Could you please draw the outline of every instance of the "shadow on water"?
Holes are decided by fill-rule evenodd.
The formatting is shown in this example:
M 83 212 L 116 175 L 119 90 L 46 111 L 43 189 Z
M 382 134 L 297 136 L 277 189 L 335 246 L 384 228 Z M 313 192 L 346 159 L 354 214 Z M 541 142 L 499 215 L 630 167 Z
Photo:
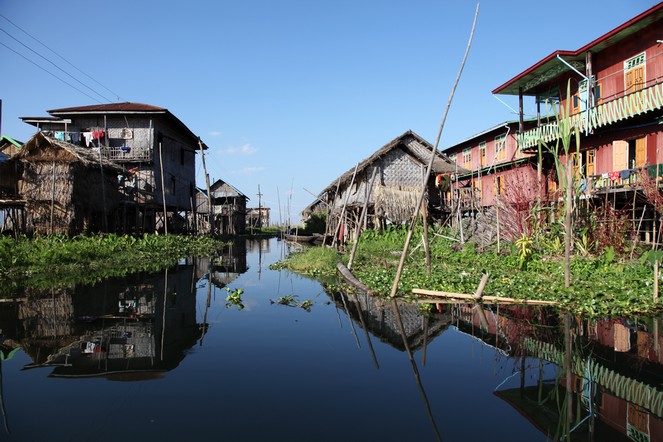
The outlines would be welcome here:
M 270 296 L 303 294 L 300 287 L 316 290 L 319 285 L 296 286 L 293 273 L 271 271 L 264 259 L 283 259 L 285 247 L 277 250 L 273 241 L 237 241 L 215 256 L 191 258 L 160 272 L 105 280 L 95 285 L 26 292 L 0 305 L 0 406 L 5 434 L 26 430 L 26 419 L 11 420 L 11 407 L 6 405 L 7 377 L 3 371 L 18 359 L 25 362 L 12 375 L 34 373 L 38 367 L 48 371 L 47 377 L 73 380 L 54 392 L 85 390 L 86 382 L 75 379 L 98 379 L 144 385 L 180 368 L 194 348 L 199 348 L 198 365 L 186 374 L 201 377 L 195 381 L 232 399 L 233 406 L 222 410 L 236 420 L 243 420 L 243 413 L 233 414 L 236 402 L 266 390 L 282 392 L 277 384 L 260 380 L 270 376 L 287 378 L 295 369 L 300 378 L 296 389 L 261 397 L 263 401 L 292 406 L 287 396 L 300 393 L 299 401 L 315 401 L 319 393 L 339 415 L 351 419 L 351 409 L 368 413 L 362 420 L 384 423 L 384 413 L 400 411 L 425 428 L 390 434 L 389 426 L 362 429 L 355 440 L 367 440 L 380 430 L 381 440 L 471 440 L 537 433 L 549 440 L 663 440 L 663 355 L 661 351 L 660 318 L 612 318 L 599 321 L 577 318 L 550 308 L 499 305 L 439 304 L 432 313 L 423 314 L 417 304 L 380 299 L 365 294 L 324 291 L 315 295 L 313 309 L 284 309 L 272 302 Z M 260 297 L 253 291 L 243 312 L 215 301 L 214 292 L 239 284 L 250 293 L 250 286 L 264 284 Z M 347 391 L 328 384 L 330 376 L 343 372 L 343 378 L 353 379 L 353 404 L 346 403 Z M 475 347 L 494 353 L 492 373 L 476 369 Z M 334 336 L 335 323 L 348 319 L 354 342 Z M 286 425 L 261 432 L 278 437 L 293 432 Z M 183 394 L 165 381 L 159 385 L 168 395 Z M 373 397 L 386 397 L 398 395 L 393 403 L 370 402 Z M 232 365 L 213 359 L 221 347 Z M 356 351 L 368 367 L 352 364 Z M 234 331 L 215 334 L 210 324 Z M 334 440 L 332 432 L 319 440 Z M 334 352 L 324 352 L 323 346 L 330 345 Z M 311 397 L 301 385 L 311 386 Z M 242 374 L 253 369 L 250 380 Z M 271 417 L 262 409 L 262 420 Z M 486 424 L 472 425 L 474 418 Z M 326 374 L 317 376 L 312 367 Z M 305 419 L 297 425 L 306 429 Z

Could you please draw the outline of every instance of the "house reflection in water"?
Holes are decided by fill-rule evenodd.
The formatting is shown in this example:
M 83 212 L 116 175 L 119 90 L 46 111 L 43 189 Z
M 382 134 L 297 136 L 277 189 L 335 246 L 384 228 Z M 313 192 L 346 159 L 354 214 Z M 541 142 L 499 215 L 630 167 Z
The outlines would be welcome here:
M 572 440 L 663 440 L 663 356 L 661 352 L 660 319 L 615 319 L 596 321 L 582 320 L 561 315 L 550 309 L 506 306 L 479 309 L 464 305 L 446 307 L 457 327 L 486 343 L 508 357 L 520 359 L 520 385 L 511 388 L 498 386 L 494 394 L 515 408 L 546 435 L 570 436 Z M 553 374 L 543 366 L 554 366 Z
M 337 307 L 345 311 L 355 323 L 382 341 L 401 351 L 407 351 L 401 330 L 401 324 L 405 333 L 405 339 L 410 351 L 415 351 L 423 347 L 434 338 L 447 329 L 451 322 L 451 315 L 440 314 L 427 318 L 421 314 L 417 305 L 410 303 L 397 303 L 400 317 L 396 315 L 392 302 L 387 300 L 374 297 L 365 294 L 355 295 L 349 295 L 341 293 L 329 294 Z
M 198 257 L 194 258 L 197 279 L 210 279 L 212 283 L 215 287 L 222 288 L 233 282 L 237 277 L 246 272 L 248 268 L 246 260 L 247 250 L 247 243 L 252 243 L 252 241 L 235 241 L 224 246 L 216 257 Z
M 11 303 L 0 303 L 0 319 L 1 341 L 5 350 L 20 347 L 33 361 L 23 369 L 48 366 L 53 367 L 50 377 L 68 377 L 103 376 L 111 380 L 133 381 L 160 378 L 162 373 L 176 368 L 183 359 L 188 349 L 195 345 L 208 325 L 196 323 L 196 292 L 199 275 L 210 272 L 209 260 L 192 259 L 158 273 L 136 274 L 123 278 L 112 278 L 91 286 L 33 291 Z M 245 249 L 230 247 L 223 251 L 229 254 L 215 258 L 213 262 L 234 263 L 235 271 L 246 267 Z M 230 274 L 227 267 L 214 265 L 213 269 L 223 268 L 225 278 Z

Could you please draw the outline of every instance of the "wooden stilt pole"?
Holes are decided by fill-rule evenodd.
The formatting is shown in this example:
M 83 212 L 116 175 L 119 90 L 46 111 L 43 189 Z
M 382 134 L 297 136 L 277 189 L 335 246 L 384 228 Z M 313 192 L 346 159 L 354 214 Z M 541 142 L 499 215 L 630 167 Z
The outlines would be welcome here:
M 353 186 L 359 164 L 357 162 L 349 185 L 346 189 L 346 197 L 342 207 L 340 215 L 339 220 L 332 243 L 332 247 L 336 247 L 336 242 L 338 238 L 341 226 L 343 224 L 346 206 L 350 195 L 352 186 Z
M 206 186 L 208 201 L 208 211 L 210 235 L 214 235 L 213 209 L 212 198 L 210 187 L 210 183 L 209 176 L 207 172 L 205 158 L 204 150 L 200 139 L 198 139 L 199 147 L 201 151 L 202 164 L 205 177 Z
M 166 202 L 165 185 L 163 169 L 163 163 L 162 144 L 163 143 L 159 142 L 159 157 L 160 165 L 161 185 L 163 205 L 163 209 L 164 219 L 163 221 L 164 225 L 164 231 L 165 235 L 168 235 L 167 222 L 167 207 Z

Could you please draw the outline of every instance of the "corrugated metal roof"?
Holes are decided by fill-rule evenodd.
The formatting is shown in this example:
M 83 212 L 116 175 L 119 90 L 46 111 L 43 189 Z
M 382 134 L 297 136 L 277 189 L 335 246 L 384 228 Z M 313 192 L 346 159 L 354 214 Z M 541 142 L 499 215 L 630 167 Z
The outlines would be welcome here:
M 539 85 L 545 83 L 558 76 L 563 72 L 568 72 L 568 67 L 558 60 L 558 55 L 571 64 L 576 63 L 584 65 L 586 51 L 599 52 L 638 32 L 642 29 L 663 18 L 663 1 L 651 8 L 575 51 L 561 50 L 555 51 L 534 65 L 493 90 L 492 94 L 518 95 L 522 86 L 524 95 L 535 95 Z
M 61 114 L 84 113 L 92 113 L 129 112 L 162 113 L 167 112 L 167 109 L 147 104 L 131 102 L 124 102 L 120 103 L 113 103 L 92 105 L 72 107 L 49 110 L 47 112 L 53 115 Z

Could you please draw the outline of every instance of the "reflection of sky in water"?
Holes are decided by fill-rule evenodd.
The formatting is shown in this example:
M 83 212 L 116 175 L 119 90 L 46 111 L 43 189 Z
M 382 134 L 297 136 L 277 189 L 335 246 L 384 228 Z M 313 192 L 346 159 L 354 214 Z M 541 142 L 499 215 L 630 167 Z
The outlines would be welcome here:
M 424 366 L 423 319 L 407 309 L 401 311 L 406 330 L 412 333 L 414 369 L 390 319 L 394 316 L 389 303 L 381 307 L 369 299 L 326 295 L 319 282 L 284 271 L 270 271 L 268 265 L 284 257 L 283 243 L 270 239 L 260 253 L 256 243 L 247 245 L 246 265 L 231 279 L 228 289 L 242 289 L 243 310 L 231 305 L 226 308 L 226 288 L 212 286 L 207 312 L 208 287 L 206 277 L 195 281 L 195 323 L 209 323 L 201 343 L 200 334 L 193 341 L 183 332 L 181 339 L 167 339 L 169 335 L 179 336 L 178 328 L 189 308 L 185 299 L 181 307 L 165 309 L 166 340 L 185 347 L 169 349 L 175 360 L 151 380 L 110 381 L 103 377 L 69 378 L 49 377 L 54 367 L 23 369 L 34 361 L 21 351 L 2 363 L 3 398 L 10 436 L 0 428 L 4 440 L 190 440 L 205 436 L 228 441 L 260 440 L 315 441 L 435 441 L 435 425 L 444 440 L 545 440 L 545 435 L 513 407 L 493 393 L 497 386 L 503 391 L 536 384 L 540 377 L 553 382 L 558 372 L 553 363 L 540 364 L 540 359 L 526 358 L 524 362 L 474 337 L 472 333 L 494 343 L 477 325 L 461 324 L 442 314 L 429 325 L 432 332 L 426 340 Z M 314 302 L 310 311 L 272 302 L 287 295 Z M 178 297 L 186 296 L 181 282 L 171 273 L 170 291 L 177 285 Z M 158 304 L 171 305 L 156 295 L 157 315 L 164 315 Z M 367 308 L 360 320 L 355 301 Z M 362 327 L 362 319 L 371 331 L 368 335 Z M 343 309 L 350 308 L 352 322 Z M 127 371 L 135 368 L 127 359 Z M 652 415 L 650 423 L 661 421 Z M 514 339 L 506 334 L 499 339 Z

